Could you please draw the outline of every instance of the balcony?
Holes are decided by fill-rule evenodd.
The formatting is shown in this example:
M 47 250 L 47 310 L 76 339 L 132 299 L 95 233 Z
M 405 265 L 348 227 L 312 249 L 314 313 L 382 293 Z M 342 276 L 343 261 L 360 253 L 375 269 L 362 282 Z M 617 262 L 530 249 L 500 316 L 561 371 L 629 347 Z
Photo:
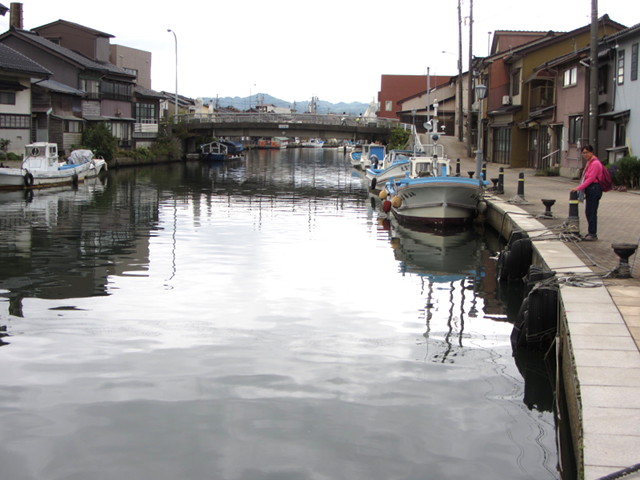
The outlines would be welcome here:
M 135 123 L 132 137 L 135 139 L 153 139 L 157 137 L 159 125 L 156 123 Z

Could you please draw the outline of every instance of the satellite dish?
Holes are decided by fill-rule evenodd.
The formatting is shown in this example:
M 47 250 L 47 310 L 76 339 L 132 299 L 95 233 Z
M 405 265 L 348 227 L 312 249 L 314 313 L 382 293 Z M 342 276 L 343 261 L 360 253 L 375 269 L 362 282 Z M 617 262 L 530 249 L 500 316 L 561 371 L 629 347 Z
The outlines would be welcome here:
M 430 131 L 432 130 L 433 126 L 431 121 L 428 121 L 423 124 L 425 130 Z

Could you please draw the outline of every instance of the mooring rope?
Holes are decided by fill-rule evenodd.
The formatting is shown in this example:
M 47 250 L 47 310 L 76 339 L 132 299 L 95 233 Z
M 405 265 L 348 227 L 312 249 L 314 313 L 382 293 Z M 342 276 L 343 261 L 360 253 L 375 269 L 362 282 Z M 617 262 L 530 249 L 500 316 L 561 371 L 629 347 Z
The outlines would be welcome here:
M 598 479 L 599 480 L 613 480 L 617 479 L 622 478 L 633 473 L 640 471 L 640 463 L 634 465 L 605 476 Z

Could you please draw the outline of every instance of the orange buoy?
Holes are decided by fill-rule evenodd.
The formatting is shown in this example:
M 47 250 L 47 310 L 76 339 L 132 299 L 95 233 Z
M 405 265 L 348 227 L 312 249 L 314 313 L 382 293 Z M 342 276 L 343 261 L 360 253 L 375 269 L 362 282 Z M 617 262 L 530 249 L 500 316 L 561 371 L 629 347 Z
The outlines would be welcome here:
M 395 208 L 399 208 L 402 204 L 402 198 L 398 196 L 394 196 L 391 201 L 393 207 Z

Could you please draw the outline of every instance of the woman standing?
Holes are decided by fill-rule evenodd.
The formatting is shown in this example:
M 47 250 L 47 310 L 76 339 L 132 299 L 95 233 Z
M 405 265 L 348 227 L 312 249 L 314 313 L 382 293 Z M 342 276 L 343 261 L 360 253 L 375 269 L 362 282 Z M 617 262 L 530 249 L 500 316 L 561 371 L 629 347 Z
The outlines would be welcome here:
M 587 162 L 583 174 L 581 184 L 571 190 L 572 192 L 579 191 L 584 191 L 585 201 L 585 213 L 588 224 L 588 234 L 582 239 L 586 241 L 597 241 L 597 213 L 600 200 L 602 196 L 602 190 L 599 181 L 602 178 L 604 166 L 599 159 L 595 156 L 593 147 L 589 144 L 581 148 L 582 158 Z

